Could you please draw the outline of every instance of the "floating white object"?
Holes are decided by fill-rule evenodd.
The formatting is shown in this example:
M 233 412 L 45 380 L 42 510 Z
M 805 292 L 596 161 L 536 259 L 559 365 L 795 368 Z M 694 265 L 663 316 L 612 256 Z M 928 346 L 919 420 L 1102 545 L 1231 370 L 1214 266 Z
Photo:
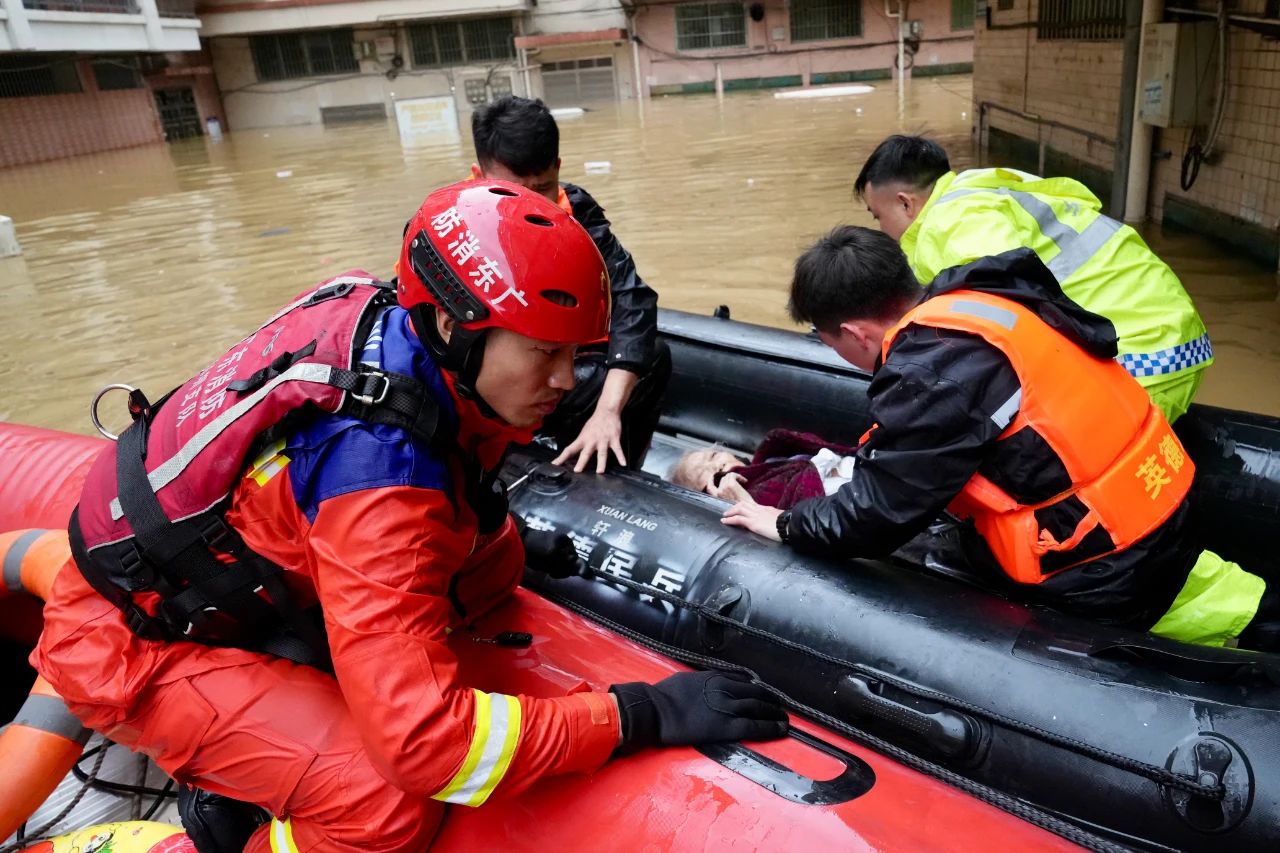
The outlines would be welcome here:
M 6 216 L 0 215 L 0 258 L 21 255 L 21 248 L 16 237 L 16 233 L 12 219 Z
M 611 173 L 611 161 L 588 161 L 584 163 L 584 173 L 590 175 L 598 175 Z
M 826 86 L 803 89 L 780 91 L 774 93 L 774 97 L 778 99 L 806 99 L 845 96 L 863 94 L 873 91 L 873 87 L 862 84 Z
M 551 110 L 552 116 L 557 119 L 567 119 L 580 118 L 585 114 L 585 110 L 580 107 L 571 107 L 567 108 L 557 108 Z
M 277 178 L 290 178 L 293 174 L 292 170 L 281 170 L 276 173 Z

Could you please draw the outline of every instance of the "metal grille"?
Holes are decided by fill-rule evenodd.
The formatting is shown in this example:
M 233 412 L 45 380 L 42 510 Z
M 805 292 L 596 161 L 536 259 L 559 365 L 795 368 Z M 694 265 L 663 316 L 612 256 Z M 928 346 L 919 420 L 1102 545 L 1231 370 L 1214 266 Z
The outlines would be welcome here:
M 514 55 L 512 19 L 504 17 L 456 21 L 443 21 L 410 26 L 409 31 L 414 67 L 443 66 L 470 63 L 479 63 L 510 60 Z
M 166 138 L 169 141 L 202 135 L 202 126 L 193 91 L 190 87 L 155 90 L 154 95 Z
M 251 48 L 259 80 L 274 80 L 313 76 L 358 72 L 359 66 L 354 54 L 352 29 L 307 31 L 251 37 Z
M 23 54 L 0 54 L 0 98 L 29 97 L 61 94 L 80 93 L 82 89 L 74 58 L 69 57 Z
M 196 18 L 195 5 L 195 0 L 157 0 L 157 6 L 160 17 L 171 18 Z
M 577 60 L 569 60 L 542 64 L 541 69 L 545 99 L 551 106 L 575 106 L 587 103 L 608 102 L 616 99 L 612 57 L 599 57 Z
M 952 31 L 972 29 L 974 25 L 976 0 L 951 0 L 951 27 Z
M 57 11 L 139 14 L 139 9 L 135 0 L 23 0 L 23 5 L 29 9 Z
M 862 33 L 860 0 L 790 0 L 790 24 L 791 42 L 860 37 Z
M 690 50 L 725 47 L 745 46 L 745 12 L 742 3 L 736 2 L 688 4 L 677 6 L 675 20 L 678 50 Z
M 141 88 L 143 84 L 136 58 L 95 60 L 92 64 L 93 71 L 97 85 L 100 90 L 117 90 Z
M 1037 25 L 1037 37 L 1042 40 L 1118 40 L 1124 38 L 1124 0 L 1041 0 Z

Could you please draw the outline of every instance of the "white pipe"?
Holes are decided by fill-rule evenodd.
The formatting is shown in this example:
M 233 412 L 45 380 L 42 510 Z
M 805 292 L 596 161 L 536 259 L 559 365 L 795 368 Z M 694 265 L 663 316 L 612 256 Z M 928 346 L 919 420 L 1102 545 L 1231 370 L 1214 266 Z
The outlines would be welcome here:
M 1124 220 L 1133 224 L 1146 220 L 1150 180 L 1153 165 L 1151 157 L 1154 129 L 1139 118 L 1144 81 L 1139 80 L 1135 93 L 1134 118 L 1132 125 L 1127 189 L 1125 199 Z M 1143 29 L 1142 50 L 1146 49 L 1145 43 L 1146 25 L 1160 20 L 1163 15 L 1164 0 L 1144 0 L 1141 19 Z
M 905 7 L 907 0 L 898 0 L 898 12 L 890 12 L 890 0 L 885 0 L 885 14 L 887 18 L 897 19 L 897 74 L 898 100 L 898 116 L 900 125 L 905 120 L 905 91 L 904 87 L 905 69 L 905 55 L 904 36 L 903 32 Z

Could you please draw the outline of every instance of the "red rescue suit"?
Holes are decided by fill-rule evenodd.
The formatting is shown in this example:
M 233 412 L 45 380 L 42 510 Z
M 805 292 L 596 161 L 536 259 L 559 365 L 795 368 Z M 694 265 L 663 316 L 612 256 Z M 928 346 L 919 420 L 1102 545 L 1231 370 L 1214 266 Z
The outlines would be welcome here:
M 252 550 L 283 568 L 300 601 L 320 603 L 335 675 L 245 649 L 144 639 L 129 629 L 122 613 L 70 567 L 59 574 L 45 609 L 45 631 L 31 661 L 87 725 L 150 757 L 179 781 L 262 806 L 278 818 L 255 833 L 247 851 L 421 851 L 431 842 L 445 802 L 477 806 L 496 791 L 515 793 L 547 775 L 596 769 L 608 758 L 620 738 L 617 710 L 610 697 L 586 692 L 549 700 L 485 693 L 457 683 L 456 661 L 443 640 L 450 627 L 493 606 L 519 581 L 524 550 L 510 523 L 481 540 L 475 514 L 464 499 L 467 457 L 493 467 L 508 443 L 530 437 L 483 416 L 472 401 L 460 398 L 413 334 L 403 309 L 387 308 L 376 333 L 382 365 L 444 390 L 439 402 L 457 415 L 457 447 L 444 456 L 422 448 L 402 429 L 327 413 L 263 451 L 241 474 L 224 518 Z

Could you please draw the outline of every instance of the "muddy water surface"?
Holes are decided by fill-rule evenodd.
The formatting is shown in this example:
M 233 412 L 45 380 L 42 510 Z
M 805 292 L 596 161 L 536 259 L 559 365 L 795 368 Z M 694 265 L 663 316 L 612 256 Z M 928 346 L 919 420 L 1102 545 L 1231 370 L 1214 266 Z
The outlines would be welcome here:
M 406 151 L 390 123 L 336 128 L 303 127 L 233 133 L 219 143 L 199 139 L 0 171 L 0 212 L 14 218 L 25 255 L 0 262 L 0 335 L 9 356 L 0 364 L 0 418 L 88 433 L 87 400 L 106 382 L 127 382 L 160 393 L 192 374 L 300 289 L 354 266 L 389 276 L 404 221 L 430 189 L 464 176 L 472 159 L 468 141 Z M 969 79 L 953 77 L 914 82 L 900 119 L 896 90 L 888 83 L 865 95 L 814 101 L 778 101 L 768 93 L 659 99 L 644 106 L 620 103 L 562 123 L 563 179 L 584 184 L 606 207 L 619 235 L 666 306 L 702 312 L 728 302 L 736 318 L 789 327 L 783 305 L 792 261 L 816 235 L 838 223 L 874 224 L 851 194 L 852 178 L 868 152 L 886 133 L 930 132 L 946 145 L 959 169 L 971 165 Z M 1193 238 L 1154 234 L 1149 239 L 1183 277 L 1205 316 L 1219 356 L 1201 392 L 1201 401 L 1280 415 L 1280 313 L 1276 277 Z M 585 163 L 605 161 L 608 174 L 585 174 Z

